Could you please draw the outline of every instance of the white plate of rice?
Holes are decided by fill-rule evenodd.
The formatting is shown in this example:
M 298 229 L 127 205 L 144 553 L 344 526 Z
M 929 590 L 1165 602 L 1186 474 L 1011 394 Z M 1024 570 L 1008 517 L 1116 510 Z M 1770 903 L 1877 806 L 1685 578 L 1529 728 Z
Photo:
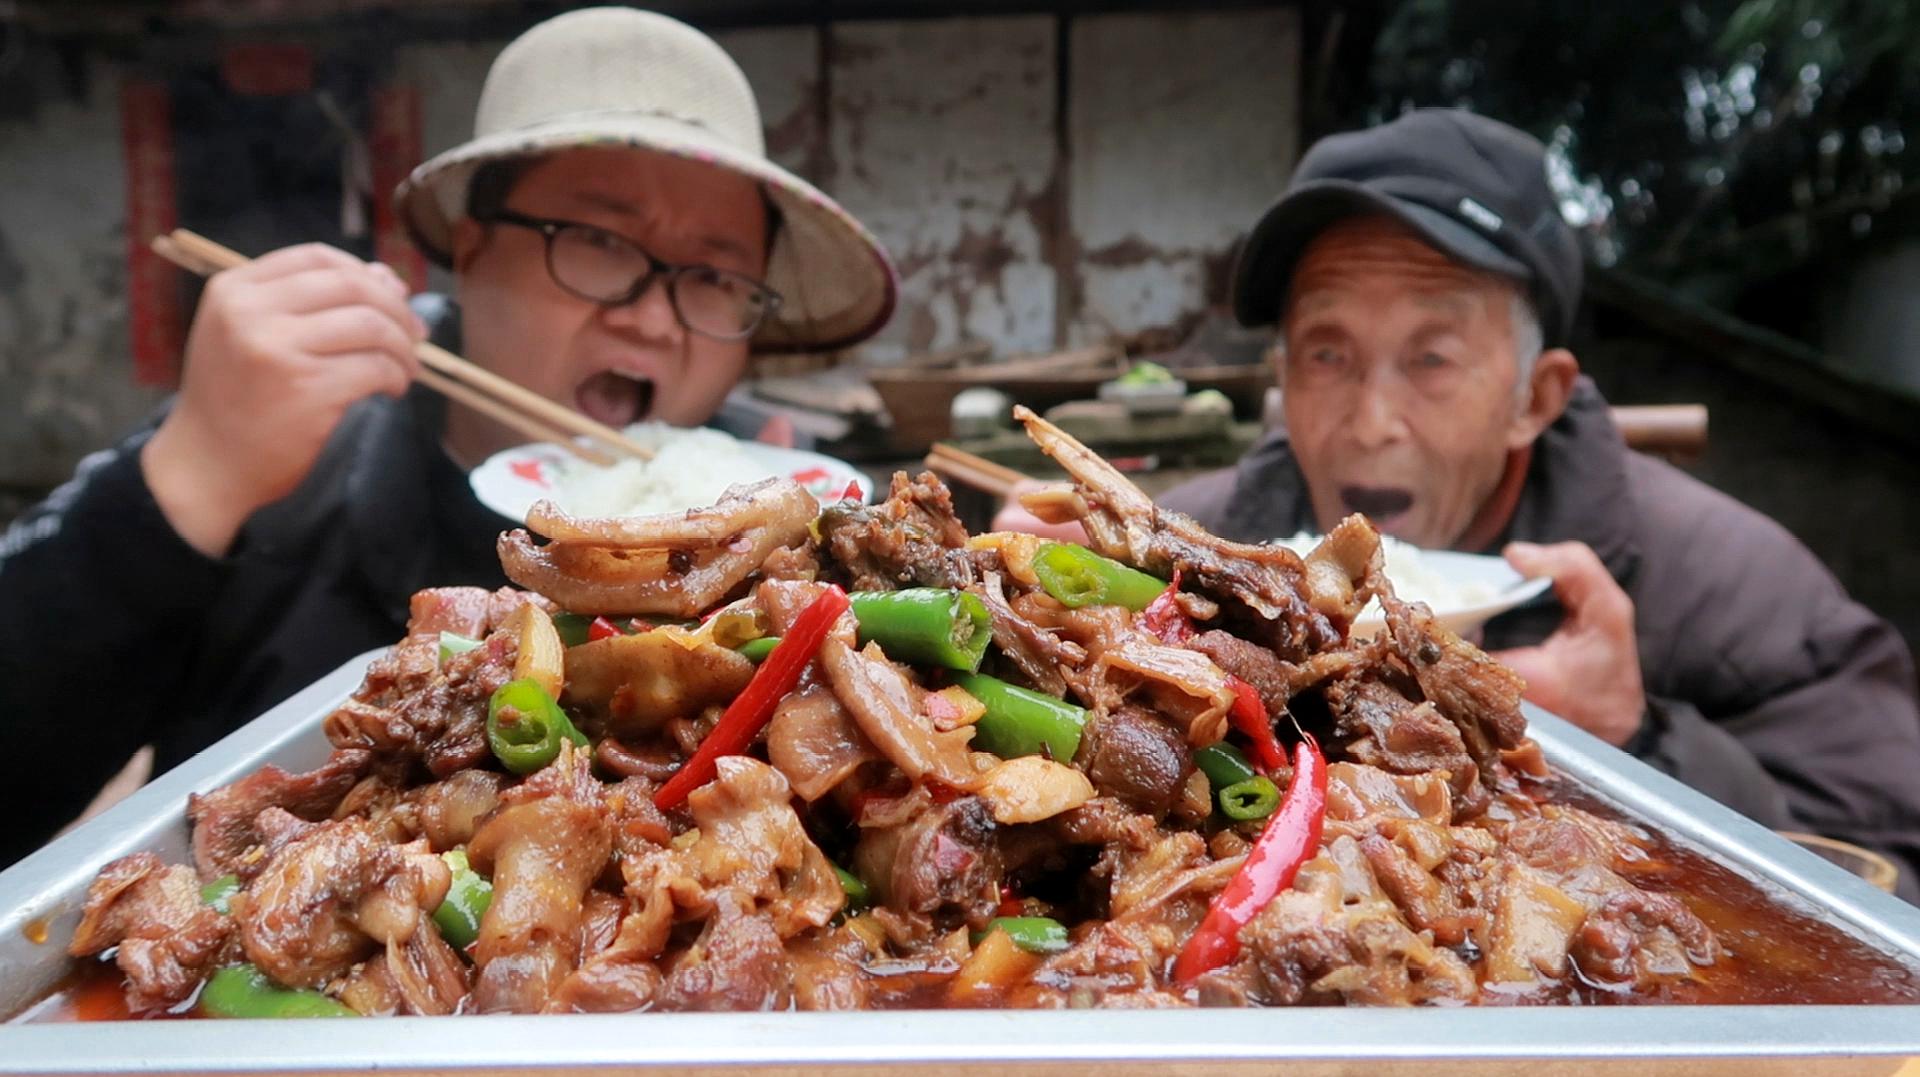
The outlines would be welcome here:
M 1533 600 L 1551 587 L 1550 578 L 1524 578 L 1501 557 L 1425 549 L 1382 535 L 1386 575 L 1401 600 L 1424 602 L 1441 622 L 1458 634 L 1467 635 L 1495 616 Z M 1352 627 L 1351 634 L 1359 638 L 1369 637 L 1381 629 L 1384 620 L 1377 602 L 1370 602 Z M 1305 556 L 1320 540 L 1320 536 L 1303 533 L 1275 542 Z
M 716 430 L 679 428 L 660 423 L 636 423 L 624 429 L 625 436 L 657 453 L 650 462 L 627 458 L 605 468 L 581 460 L 557 445 L 536 443 L 505 450 L 489 458 L 470 474 L 470 485 L 481 502 L 507 518 L 521 520 L 536 501 L 548 498 L 569 514 L 586 517 L 643 516 L 682 511 L 715 503 L 728 487 L 776 476 L 790 477 L 824 503 L 841 499 L 856 485 L 860 501 L 871 501 L 870 480 L 849 464 L 821 454 L 740 440 Z

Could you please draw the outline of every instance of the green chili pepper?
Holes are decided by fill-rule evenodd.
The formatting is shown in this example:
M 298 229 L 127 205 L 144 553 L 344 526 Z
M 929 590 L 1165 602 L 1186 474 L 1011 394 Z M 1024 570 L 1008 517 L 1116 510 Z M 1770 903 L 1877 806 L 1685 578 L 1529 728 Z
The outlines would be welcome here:
M 200 892 L 202 902 L 223 914 L 230 914 L 230 898 L 240 891 L 242 887 L 237 875 L 230 874 L 203 885 Z
M 767 636 L 749 641 L 737 648 L 738 652 L 747 658 L 756 665 L 762 663 L 771 654 L 773 649 L 780 641 L 780 637 L 774 636 Z
M 1031 953 L 1050 954 L 1066 951 L 1070 944 L 1068 932 L 1065 926 L 1052 918 L 1024 916 L 1020 917 L 1001 917 L 990 920 L 984 931 L 974 935 L 975 944 L 990 931 L 999 930 L 1005 932 L 1018 948 Z
M 589 740 L 577 730 L 558 705 L 535 680 L 528 678 L 507 683 L 494 692 L 490 700 L 486 730 L 488 743 L 493 752 L 509 770 L 522 775 L 536 771 L 550 763 L 559 753 L 562 740 L 570 740 L 580 747 L 589 746 Z
M 924 588 L 886 592 L 855 592 L 849 596 L 858 623 L 860 642 L 877 641 L 890 658 L 898 661 L 968 672 L 977 670 L 991 637 L 989 612 L 980 597 L 964 590 Z
M 283 988 L 273 982 L 252 963 L 221 967 L 209 978 L 199 997 L 199 1008 L 205 1016 L 223 1018 L 358 1017 L 358 1013 L 337 1000 L 313 990 Z
M 439 662 L 443 664 L 452 656 L 470 651 L 480 646 L 482 641 L 451 632 L 441 631 L 439 639 Z
M 1010 685 L 988 675 L 962 674 L 954 678 L 956 684 L 981 701 L 986 710 L 975 724 L 973 746 L 1006 758 L 1044 753 L 1059 762 L 1071 762 L 1077 751 L 1086 720 L 1086 710 L 1063 700 Z
M 442 858 L 449 866 L 452 878 L 446 897 L 433 914 L 433 919 L 446 942 L 459 952 L 465 953 L 477 938 L 481 920 L 490 906 L 493 894 L 491 883 L 471 868 L 465 851 L 457 849 L 442 854 Z
M 1229 787 L 1246 781 L 1258 775 L 1240 750 L 1227 742 L 1221 741 L 1193 753 L 1194 762 L 1206 776 L 1212 789 L 1217 793 Z
M 871 897 L 869 888 L 862 880 L 850 872 L 835 865 L 834 870 L 845 895 L 846 907 L 849 911 L 860 909 L 868 905 Z
M 559 612 L 551 615 L 552 622 L 563 644 L 568 647 L 581 645 L 589 641 L 589 631 L 594 618 L 573 613 Z
M 1121 605 L 1136 613 L 1143 610 L 1167 589 L 1167 582 L 1104 557 L 1078 544 L 1050 543 L 1041 545 L 1032 560 L 1033 569 L 1045 591 L 1054 598 L 1070 608 L 1098 605 Z
M 1220 809 L 1227 817 L 1236 821 L 1246 821 L 1262 819 L 1270 815 L 1279 804 L 1280 792 L 1272 781 L 1264 777 L 1258 776 L 1221 788 L 1217 798 Z

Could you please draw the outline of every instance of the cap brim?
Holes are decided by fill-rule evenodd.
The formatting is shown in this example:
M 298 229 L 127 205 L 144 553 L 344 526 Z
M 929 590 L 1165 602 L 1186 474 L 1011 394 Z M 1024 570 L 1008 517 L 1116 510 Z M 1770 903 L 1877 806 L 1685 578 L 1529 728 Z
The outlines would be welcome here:
M 1534 279 L 1531 270 L 1469 226 L 1423 204 L 1400 199 L 1348 180 L 1327 179 L 1302 184 L 1275 202 L 1255 225 L 1241 253 L 1234 275 L 1234 312 L 1240 324 L 1251 327 L 1279 322 L 1295 265 L 1314 237 L 1337 220 L 1360 214 L 1383 213 L 1407 225 L 1438 250 L 1467 265 L 1524 281 Z
M 871 233 L 822 191 L 765 158 L 745 153 L 691 125 L 656 115 L 597 114 L 502 132 L 478 138 L 439 155 L 417 167 L 395 192 L 396 208 L 418 247 L 441 266 L 449 263 L 453 224 L 466 213 L 468 186 L 474 172 L 486 161 L 588 147 L 627 147 L 671 154 L 742 174 L 764 185 L 783 219 L 767 263 L 766 284 L 781 295 L 783 303 L 752 338 L 759 351 L 823 351 L 855 344 L 881 329 L 891 315 L 897 298 L 897 273 L 883 247 Z

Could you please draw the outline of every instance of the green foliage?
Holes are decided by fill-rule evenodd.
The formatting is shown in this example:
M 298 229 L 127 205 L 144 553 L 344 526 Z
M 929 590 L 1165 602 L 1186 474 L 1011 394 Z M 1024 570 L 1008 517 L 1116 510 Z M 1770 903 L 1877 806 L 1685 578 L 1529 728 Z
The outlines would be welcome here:
M 1920 159 L 1905 143 L 1920 111 L 1920 0 L 1625 0 L 1604 4 L 1399 0 L 1374 41 L 1371 97 L 1358 121 L 1379 121 L 1415 105 L 1462 105 L 1528 129 L 1550 145 L 1555 179 L 1571 221 L 1586 226 L 1602 259 L 1679 283 L 1726 279 L 1749 281 L 1843 256 L 1907 214 L 1897 213 Z

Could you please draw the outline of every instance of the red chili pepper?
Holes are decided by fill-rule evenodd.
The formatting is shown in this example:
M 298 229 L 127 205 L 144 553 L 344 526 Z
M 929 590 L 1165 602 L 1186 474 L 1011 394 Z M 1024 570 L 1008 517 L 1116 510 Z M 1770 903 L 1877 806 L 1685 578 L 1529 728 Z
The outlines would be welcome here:
M 1249 739 L 1252 761 L 1264 774 L 1271 774 L 1284 765 L 1285 756 L 1278 743 L 1265 705 L 1257 689 L 1236 675 L 1227 674 L 1228 684 L 1236 698 L 1229 712 L 1229 718 L 1233 727 Z
M 851 607 L 847 594 L 837 585 L 831 585 L 801 612 L 738 697 L 736 697 L 690 759 L 655 793 L 654 802 L 663 811 L 679 806 L 691 791 L 716 777 L 718 757 L 743 754 L 760 731 L 770 720 L 778 703 L 794 689 L 807 665 L 812 661 L 839 616 Z
M 1141 628 L 1171 647 L 1187 644 L 1196 634 L 1191 621 L 1176 599 L 1181 584 L 1180 571 L 1176 568 L 1168 587 L 1139 614 L 1139 623 Z
M 1206 916 L 1175 962 L 1175 982 L 1187 983 L 1202 974 L 1233 961 L 1240 949 L 1239 932 L 1278 894 L 1291 885 L 1300 867 L 1317 852 L 1325 816 L 1327 797 L 1327 769 L 1325 759 L 1310 736 L 1294 748 L 1294 776 L 1279 809 L 1275 811 L 1238 872 L 1210 906 Z
M 861 500 L 863 496 L 863 489 L 858 479 L 850 482 L 841 495 L 841 499 Z
M 589 625 L 587 635 L 588 641 L 597 641 L 616 637 L 627 634 L 605 616 L 597 616 Z

